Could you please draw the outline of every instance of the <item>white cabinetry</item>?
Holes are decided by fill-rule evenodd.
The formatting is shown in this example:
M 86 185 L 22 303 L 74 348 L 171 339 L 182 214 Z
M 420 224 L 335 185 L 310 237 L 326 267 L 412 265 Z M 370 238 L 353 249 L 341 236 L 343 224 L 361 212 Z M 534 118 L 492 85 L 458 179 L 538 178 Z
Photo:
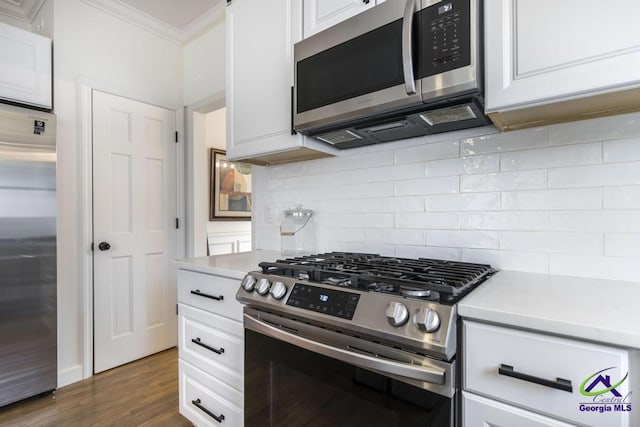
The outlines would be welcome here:
M 226 98 L 227 108 L 227 157 L 232 160 L 241 160 L 256 164 L 280 163 L 328 156 L 336 151 L 332 147 L 299 134 L 291 135 L 292 123 L 293 44 L 302 38 L 302 6 L 300 0 L 283 0 L 275 2 L 260 0 L 235 0 L 227 6 L 226 16 L 227 64 L 226 76 L 227 86 Z
M 52 45 L 50 39 L 0 22 L 0 99 L 48 109 L 52 109 Z
M 486 110 L 497 125 L 505 130 L 556 122 L 625 112 L 640 109 L 640 32 L 637 27 L 640 14 L 640 3 L 636 0 L 618 0 L 615 4 L 595 1 L 568 0 L 559 2 L 552 0 L 485 0 L 485 46 Z
M 516 425 L 520 426 L 561 425 L 565 422 L 589 425 L 601 425 L 627 427 L 638 425 L 637 411 L 629 411 L 624 399 L 637 387 L 638 375 L 638 353 L 629 350 L 484 324 L 465 320 L 463 328 L 463 421 L 465 426 L 498 425 Z M 613 403 L 608 412 L 598 413 L 606 399 L 620 397 L 618 411 Z M 608 383 L 613 386 L 620 381 L 613 391 L 594 394 L 606 389 Z M 598 382 L 600 372 L 604 382 Z M 583 391 L 593 393 L 586 396 Z
M 234 427 L 243 425 L 244 333 L 242 322 L 242 306 L 235 300 L 235 294 L 240 284 L 240 280 L 182 269 L 178 269 L 179 353 L 179 395 L 180 413 L 186 417 L 197 426 L 217 426 L 221 424 Z
M 349 18 L 375 6 L 377 0 L 304 0 L 304 39 Z

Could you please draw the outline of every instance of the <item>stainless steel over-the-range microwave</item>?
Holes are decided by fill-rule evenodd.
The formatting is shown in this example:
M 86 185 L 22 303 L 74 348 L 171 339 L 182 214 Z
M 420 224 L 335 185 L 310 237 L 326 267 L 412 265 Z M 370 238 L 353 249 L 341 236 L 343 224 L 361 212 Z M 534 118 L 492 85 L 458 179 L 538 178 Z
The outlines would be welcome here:
M 387 0 L 376 6 L 294 45 L 295 75 L 293 123 L 295 130 L 341 148 L 347 148 L 485 125 L 490 123 L 483 110 L 482 75 L 482 0 Z

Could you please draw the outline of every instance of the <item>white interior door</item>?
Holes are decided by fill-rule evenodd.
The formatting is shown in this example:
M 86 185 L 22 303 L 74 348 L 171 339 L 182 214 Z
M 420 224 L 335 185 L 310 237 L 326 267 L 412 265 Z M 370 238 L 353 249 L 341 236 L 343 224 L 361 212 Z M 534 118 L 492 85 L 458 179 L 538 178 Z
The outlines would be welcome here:
M 93 203 L 94 225 L 94 373 L 100 372 L 176 345 L 177 334 L 175 269 L 169 265 L 175 259 L 177 231 L 175 225 L 176 212 L 175 135 L 176 112 L 101 92 L 93 91 Z

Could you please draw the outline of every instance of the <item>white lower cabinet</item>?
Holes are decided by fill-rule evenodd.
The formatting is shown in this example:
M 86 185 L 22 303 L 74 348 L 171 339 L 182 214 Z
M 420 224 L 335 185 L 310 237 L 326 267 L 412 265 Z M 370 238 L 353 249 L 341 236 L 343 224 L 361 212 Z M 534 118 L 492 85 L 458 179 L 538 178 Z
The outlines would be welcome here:
M 470 321 L 463 321 L 463 421 L 465 426 L 508 425 L 518 426 L 561 425 L 612 426 L 629 427 L 640 425 L 637 410 L 631 412 L 633 391 L 638 387 L 639 357 L 636 351 Z
M 243 426 L 244 352 L 244 331 L 242 323 L 242 308 L 235 298 L 235 294 L 240 284 L 240 280 L 204 273 L 178 269 L 178 296 L 179 386 L 179 401 L 180 413 L 197 426 Z
M 467 392 L 463 392 L 463 411 L 464 425 L 468 427 L 508 426 L 519 427 L 541 427 L 545 426 L 562 427 L 570 427 L 571 425 L 548 417 L 537 414 Z

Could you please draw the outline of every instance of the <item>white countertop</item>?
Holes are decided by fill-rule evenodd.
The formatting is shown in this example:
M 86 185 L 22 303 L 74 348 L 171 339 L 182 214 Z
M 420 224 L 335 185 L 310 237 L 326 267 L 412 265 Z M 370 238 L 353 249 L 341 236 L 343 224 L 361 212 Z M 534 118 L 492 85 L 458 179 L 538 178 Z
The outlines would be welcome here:
M 243 278 L 247 272 L 259 269 L 259 263 L 266 261 L 274 261 L 279 258 L 284 258 L 279 251 L 267 250 L 257 250 L 253 251 L 224 255 L 200 257 L 194 258 L 177 260 L 176 264 L 178 268 L 239 279 Z
M 458 304 L 458 312 L 463 317 L 556 334 L 575 338 L 627 347 L 640 349 L 640 283 L 507 271 L 500 271 L 461 300 Z

